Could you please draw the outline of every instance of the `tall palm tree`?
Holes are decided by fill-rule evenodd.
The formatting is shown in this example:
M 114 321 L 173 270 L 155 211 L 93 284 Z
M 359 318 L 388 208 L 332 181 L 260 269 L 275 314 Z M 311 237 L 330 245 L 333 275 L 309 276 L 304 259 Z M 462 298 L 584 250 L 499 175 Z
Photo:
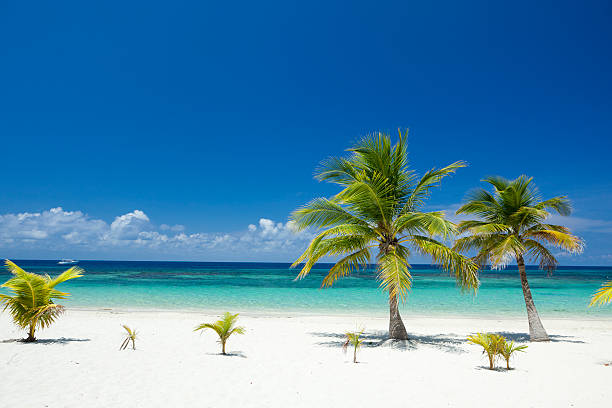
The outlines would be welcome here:
M 53 303 L 53 299 L 65 299 L 69 294 L 56 290 L 54 286 L 71 279 L 81 277 L 83 272 L 82 268 L 72 267 L 55 278 L 45 275 L 44 276 L 27 272 L 9 260 L 5 260 L 6 268 L 15 276 L 0 286 L 11 290 L 13 295 L 0 294 L 0 304 L 4 304 L 4 310 L 8 309 L 11 314 L 16 325 L 24 329 L 28 328 L 28 336 L 26 342 L 36 341 L 35 334 L 35 329 L 49 327 L 60 314 L 64 313 L 64 306 Z
M 540 320 L 530 289 L 525 270 L 525 256 L 538 263 L 541 269 L 546 269 L 550 273 L 557 267 L 558 261 L 545 245 L 550 245 L 572 253 L 580 252 L 584 246 L 582 240 L 572 234 L 567 227 L 546 223 L 552 210 L 565 217 L 571 213 L 570 201 L 564 196 L 557 197 L 542 201 L 532 179 L 523 175 L 512 181 L 499 177 L 489 177 L 483 180 L 493 187 L 492 193 L 482 189 L 475 190 L 468 198 L 468 202 L 459 208 L 456 213 L 475 215 L 480 219 L 460 222 L 458 226 L 459 232 L 470 234 L 455 241 L 454 249 L 458 251 L 477 250 L 475 261 L 482 266 L 490 262 L 493 267 L 505 267 L 512 259 L 517 262 L 528 318 L 531 341 L 548 341 L 549 338 Z
M 400 130 L 398 142 L 393 146 L 389 135 L 378 133 L 364 138 L 352 148 L 348 149 L 349 156 L 344 158 L 331 158 L 322 162 L 315 174 L 316 179 L 337 184 L 343 189 L 330 199 L 319 197 L 292 213 L 292 219 L 298 229 L 313 227 L 323 230 L 312 241 L 293 266 L 303 263 L 298 279 L 306 276 L 316 262 L 325 256 L 343 256 L 329 271 L 322 283 L 322 287 L 331 286 L 338 279 L 346 276 L 356 269 L 367 267 L 372 257 L 372 249 L 378 248 L 376 260 L 380 286 L 389 293 L 389 307 L 390 311 L 389 336 L 393 339 L 408 339 L 407 333 L 399 312 L 398 304 L 404 301 L 412 283 L 409 260 L 412 251 L 429 256 L 444 269 L 454 274 L 461 288 L 475 290 L 479 284 L 477 274 L 478 266 L 469 259 L 449 248 L 433 237 L 449 238 L 455 231 L 455 225 L 447 220 L 443 212 L 425 212 L 421 210 L 432 188 L 439 185 L 441 179 L 466 165 L 461 161 L 440 169 L 432 169 L 420 178 L 408 167 L 406 143 L 407 131 L 403 136 Z

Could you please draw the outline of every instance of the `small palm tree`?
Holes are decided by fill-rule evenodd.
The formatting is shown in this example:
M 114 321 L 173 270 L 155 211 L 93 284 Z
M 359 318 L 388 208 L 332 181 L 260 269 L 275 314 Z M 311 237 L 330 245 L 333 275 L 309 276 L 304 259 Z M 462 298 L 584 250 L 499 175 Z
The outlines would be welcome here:
M 363 329 L 357 332 L 349 332 L 345 333 L 347 339 L 343 346 L 343 350 L 346 352 L 349 344 L 353 346 L 354 350 L 353 357 L 353 363 L 357 363 L 357 359 L 356 359 L 358 347 L 359 349 L 364 340 L 361 337 L 364 331 Z
M 419 178 L 408 166 L 406 135 L 400 132 L 398 144 L 392 145 L 390 135 L 379 133 L 365 138 L 349 150 L 350 156 L 346 158 L 331 158 L 322 163 L 315 176 L 320 181 L 325 181 L 340 185 L 341 191 L 330 199 L 319 197 L 292 213 L 292 220 L 298 230 L 312 227 L 324 230 L 314 238 L 301 256 L 294 263 L 292 267 L 304 263 L 297 279 L 304 278 L 318 261 L 325 256 L 343 256 L 329 271 L 322 283 L 322 287 L 330 287 L 338 280 L 361 268 L 367 268 L 372 258 L 372 251 L 377 250 L 377 262 L 380 285 L 389 294 L 389 338 L 405 340 L 408 336 L 399 312 L 399 303 L 405 299 L 412 284 L 409 260 L 413 251 L 428 256 L 445 270 L 453 274 L 461 288 L 476 290 L 479 284 L 476 264 L 435 238 L 447 239 L 454 233 L 455 227 L 441 211 L 425 212 L 423 208 L 432 188 L 437 187 L 443 178 L 454 173 L 457 169 L 465 166 L 464 162 L 457 162 L 441 169 L 432 169 Z
M 135 341 L 137 337 L 137 332 L 126 325 L 122 325 L 122 326 L 126 331 L 127 332 L 126 337 L 121 345 L 119 350 L 125 350 L 129 344 L 130 340 L 132 342 L 132 346 L 133 350 L 136 350 L 135 343 Z
M 494 364 L 497 357 L 500 353 L 505 343 L 505 339 L 502 335 L 487 333 L 477 333 L 477 334 L 468 336 L 468 342 L 479 345 L 483 348 L 483 354 L 487 354 L 489 362 L 489 367 L 492 371 L 494 368 Z
M 493 193 L 480 188 L 471 194 L 467 203 L 457 210 L 457 214 L 469 214 L 479 216 L 479 220 L 464 221 L 459 223 L 458 230 L 469 235 L 456 240 L 453 250 L 462 251 L 477 250 L 474 260 L 483 267 L 489 262 L 496 268 L 505 267 L 512 259 L 517 262 L 528 318 L 531 341 L 548 341 L 549 338 L 540 320 L 530 289 L 525 269 L 525 257 L 529 257 L 550 273 L 556 268 L 558 261 L 545 245 L 551 245 L 572 253 L 582 252 L 583 241 L 572 234 L 568 228 L 547 223 L 551 210 L 565 216 L 571 213 L 570 201 L 563 196 L 541 201 L 537 189 L 532 182 L 532 178 L 521 176 L 512 181 L 499 177 L 490 177 L 483 180 L 493 186 Z
M 51 325 L 60 314 L 64 313 L 64 306 L 53 303 L 53 299 L 64 299 L 70 295 L 54 288 L 62 282 L 82 276 L 83 270 L 78 267 L 72 267 L 53 279 L 48 275 L 39 275 L 25 271 L 9 260 L 5 260 L 5 265 L 14 276 L 1 286 L 8 289 L 14 293 L 12 295 L 0 294 L 0 304 L 4 304 L 4 310 L 8 309 L 16 325 L 23 329 L 28 329 L 28 336 L 24 341 L 29 342 L 36 342 L 35 333 L 36 328 L 42 329 Z
M 612 302 L 612 280 L 603 284 L 601 288 L 593 295 L 589 307 L 597 305 L 601 306 L 606 304 Z
M 238 314 L 230 314 L 229 312 L 225 312 L 221 317 L 221 319 L 213 323 L 205 323 L 201 324 L 194 329 L 194 331 L 209 329 L 213 330 L 218 334 L 222 349 L 222 354 L 226 355 L 225 345 L 228 338 L 233 334 L 245 334 L 245 328 L 241 326 L 235 326 L 237 320 Z
M 515 345 L 514 341 L 509 341 L 511 342 L 504 341 L 504 345 L 500 348 L 499 353 L 505 360 L 506 362 L 507 369 L 510 370 L 509 362 L 512 355 L 516 352 L 524 352 L 528 345 Z

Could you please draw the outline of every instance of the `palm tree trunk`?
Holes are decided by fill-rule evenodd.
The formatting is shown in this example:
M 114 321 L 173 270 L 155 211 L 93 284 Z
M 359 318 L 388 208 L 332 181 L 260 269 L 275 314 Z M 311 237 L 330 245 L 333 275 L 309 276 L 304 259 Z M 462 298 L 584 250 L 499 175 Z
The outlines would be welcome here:
M 354 351 L 354 357 L 353 362 L 356 363 L 357 363 L 356 355 L 357 351 L 357 346 L 355 346 Z
M 398 301 L 397 296 L 391 296 L 390 294 L 389 299 L 390 314 L 389 329 L 389 339 L 408 340 L 408 335 L 400 315 L 398 305 Z
M 29 330 L 28 336 L 25 341 L 28 342 L 32 342 L 36 341 L 35 336 L 35 324 L 31 324 Z
M 222 341 L 222 354 L 225 355 L 226 355 L 225 345 L 225 341 Z
M 517 263 L 521 281 L 524 298 L 526 306 L 529 325 L 530 339 L 532 341 L 548 341 L 550 340 L 542 324 L 533 299 L 526 274 L 524 260 L 522 255 L 517 255 Z

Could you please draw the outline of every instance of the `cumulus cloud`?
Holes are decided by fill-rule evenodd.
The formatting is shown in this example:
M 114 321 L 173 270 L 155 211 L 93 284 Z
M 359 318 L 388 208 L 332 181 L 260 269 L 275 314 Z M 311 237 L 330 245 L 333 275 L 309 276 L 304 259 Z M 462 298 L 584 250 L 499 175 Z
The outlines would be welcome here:
M 142 210 L 136 210 L 116 217 L 109 223 L 101 219 L 93 218 L 80 211 L 67 211 L 59 207 L 38 213 L 0 214 L 0 249 L 30 249 L 35 253 L 41 250 L 70 252 L 78 248 L 92 254 L 103 252 L 109 254 L 118 249 L 129 252 L 135 256 L 141 253 L 145 256 L 152 253 L 173 258 L 185 259 L 196 257 L 203 257 L 212 252 L 217 254 L 230 253 L 248 258 L 249 253 L 291 253 L 292 256 L 303 249 L 312 235 L 305 231 L 298 232 L 291 222 L 284 223 L 262 218 L 255 224 L 249 224 L 243 231 L 211 233 L 206 232 L 186 233 L 184 225 L 161 224 L 157 227 Z

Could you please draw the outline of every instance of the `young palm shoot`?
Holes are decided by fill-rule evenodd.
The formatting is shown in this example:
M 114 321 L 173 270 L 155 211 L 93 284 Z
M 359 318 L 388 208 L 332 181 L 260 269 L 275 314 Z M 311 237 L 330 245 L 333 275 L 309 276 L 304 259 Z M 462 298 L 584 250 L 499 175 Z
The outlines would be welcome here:
M 473 344 L 480 345 L 483 349 L 483 354 L 487 354 L 489 362 L 489 369 L 493 371 L 495 361 L 505 343 L 505 338 L 501 335 L 486 333 L 477 333 L 477 334 L 468 336 L 468 342 Z
M 122 344 L 121 345 L 119 350 L 125 350 L 128 346 L 130 341 L 131 341 L 133 350 L 136 350 L 135 343 L 135 341 L 137 337 L 137 332 L 126 325 L 122 325 L 122 326 L 126 331 L 127 333 L 125 338 Z
M 361 330 L 358 332 L 349 332 L 345 333 L 347 339 L 343 346 L 343 351 L 346 353 L 349 343 L 353 348 L 353 363 L 357 363 L 357 351 L 361 346 L 363 342 L 361 336 L 365 330 Z
M 504 342 L 503 346 L 500 349 L 499 353 L 502 355 L 506 362 L 506 369 L 510 370 L 509 362 L 512 355 L 516 352 L 523 352 L 529 346 L 525 345 L 515 345 L 513 340 L 509 342 Z
M 23 341 L 30 342 L 36 341 L 35 334 L 36 329 L 42 329 L 50 326 L 58 316 L 64 312 L 64 306 L 53 303 L 53 299 L 66 299 L 70 294 L 61 292 L 54 288 L 62 282 L 83 276 L 83 269 L 74 266 L 53 279 L 48 275 L 40 275 L 27 272 L 9 260 L 5 260 L 5 265 L 13 277 L 0 286 L 8 289 L 13 293 L 9 295 L 0 293 L 0 305 L 4 305 L 4 310 L 9 310 L 14 322 L 18 327 L 28 330 L 28 337 Z
M 209 329 L 211 329 L 215 331 L 219 337 L 219 342 L 222 348 L 221 354 L 226 355 L 226 343 L 229 337 L 233 334 L 245 334 L 245 328 L 241 326 L 236 326 L 238 314 L 231 314 L 227 312 L 221 316 L 221 319 L 213 323 L 205 323 L 201 324 L 194 329 L 194 331 Z

